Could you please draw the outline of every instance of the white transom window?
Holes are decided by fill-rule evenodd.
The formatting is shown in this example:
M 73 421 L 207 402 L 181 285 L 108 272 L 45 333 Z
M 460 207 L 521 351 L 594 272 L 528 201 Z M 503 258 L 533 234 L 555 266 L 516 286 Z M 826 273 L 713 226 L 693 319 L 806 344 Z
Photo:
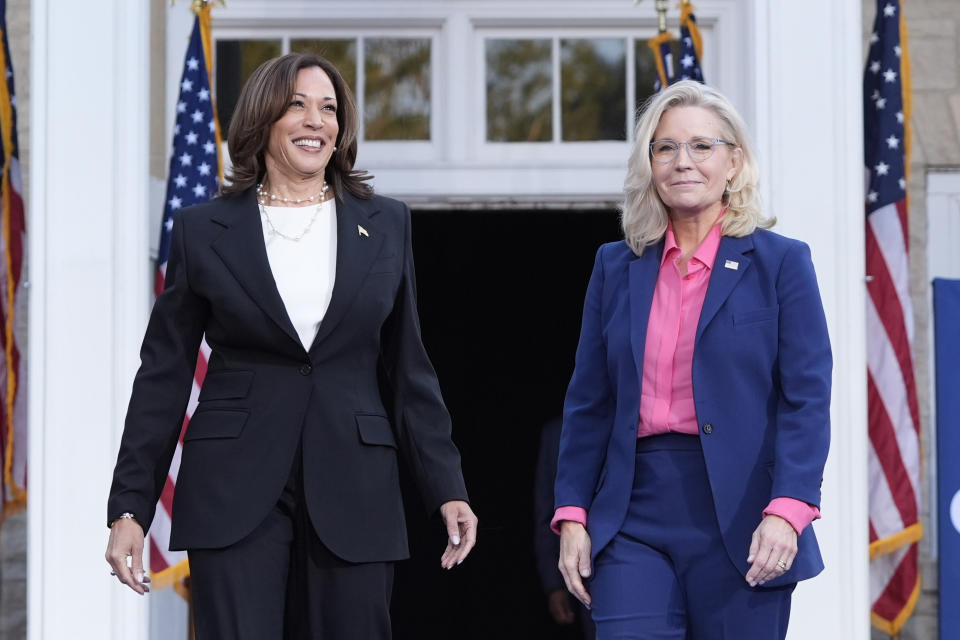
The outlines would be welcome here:
M 420 0 L 356 0 L 336 4 L 306 0 L 233 0 L 215 11 L 213 23 L 215 85 L 221 124 L 226 131 L 241 85 L 261 61 L 292 51 L 311 51 L 332 60 L 353 89 L 361 116 L 357 166 L 372 171 L 378 191 L 416 201 L 447 202 L 618 200 L 637 109 L 652 92 L 656 62 L 646 40 L 656 35 L 656 18 L 652 2 L 635 5 L 632 0 Z M 735 72 L 741 46 L 734 40 L 746 15 L 737 0 L 699 0 L 696 12 L 704 43 L 703 70 L 708 80 L 735 98 L 748 81 Z M 669 28 L 677 36 L 679 11 L 671 11 Z M 720 25 L 733 41 L 716 38 Z

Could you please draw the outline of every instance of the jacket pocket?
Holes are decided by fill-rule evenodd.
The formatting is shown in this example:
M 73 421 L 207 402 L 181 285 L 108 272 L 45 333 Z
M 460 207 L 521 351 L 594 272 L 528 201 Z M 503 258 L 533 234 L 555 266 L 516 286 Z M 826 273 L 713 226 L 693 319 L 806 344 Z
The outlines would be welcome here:
M 247 411 L 237 410 L 209 409 L 205 410 L 200 409 L 196 411 L 191 419 L 183 439 L 185 443 L 192 440 L 235 438 L 239 437 L 249 416 Z
M 198 401 L 237 399 L 247 398 L 254 375 L 254 371 L 236 370 L 218 370 L 208 372 L 200 391 Z
M 771 307 L 757 309 L 733 314 L 734 326 L 741 326 L 755 324 L 777 319 L 779 316 L 779 305 Z
M 369 275 L 389 273 L 396 273 L 399 269 L 398 259 L 397 256 L 389 256 L 376 259 L 371 265 L 369 271 Z
M 377 445 L 397 448 L 397 444 L 389 421 L 385 416 L 369 414 L 358 414 L 355 416 L 361 442 L 368 445 Z

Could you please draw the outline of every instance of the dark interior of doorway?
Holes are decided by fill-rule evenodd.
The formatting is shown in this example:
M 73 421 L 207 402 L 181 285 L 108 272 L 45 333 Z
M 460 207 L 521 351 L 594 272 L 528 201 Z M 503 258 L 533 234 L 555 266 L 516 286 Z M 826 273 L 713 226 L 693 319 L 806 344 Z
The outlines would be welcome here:
M 573 367 L 585 289 L 599 244 L 621 238 L 616 210 L 414 211 L 413 238 L 422 333 L 454 423 L 454 438 L 460 450 L 471 503 L 480 520 L 479 544 L 465 563 L 451 571 L 443 571 L 438 563 L 446 538 L 438 519 L 428 520 L 408 476 L 403 479 L 412 558 L 397 566 L 393 602 L 394 637 L 398 640 L 424 640 L 455 637 L 459 640 L 579 638 L 579 629 L 554 626 L 536 572 L 533 551 L 533 482 L 541 424 L 560 413 L 563 395 Z

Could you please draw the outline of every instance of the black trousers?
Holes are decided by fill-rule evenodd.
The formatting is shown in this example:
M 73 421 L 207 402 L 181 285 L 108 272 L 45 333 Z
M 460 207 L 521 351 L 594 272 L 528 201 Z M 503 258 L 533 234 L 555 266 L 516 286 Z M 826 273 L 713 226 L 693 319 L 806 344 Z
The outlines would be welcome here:
M 191 596 L 194 608 L 194 625 L 197 640 L 391 640 L 389 609 L 393 578 L 393 563 L 349 563 L 334 555 L 316 536 L 303 500 L 302 462 L 299 451 L 289 479 L 280 499 L 264 521 L 246 538 L 226 548 L 188 550 L 191 573 Z

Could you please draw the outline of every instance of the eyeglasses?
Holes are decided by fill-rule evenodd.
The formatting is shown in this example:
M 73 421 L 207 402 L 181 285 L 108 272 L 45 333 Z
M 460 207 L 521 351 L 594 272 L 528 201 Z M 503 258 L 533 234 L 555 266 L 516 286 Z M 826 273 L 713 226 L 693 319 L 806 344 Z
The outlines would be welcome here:
M 680 142 L 670 139 L 653 140 L 649 145 L 652 158 L 659 163 L 665 164 L 674 160 L 678 153 L 681 145 L 685 145 L 689 156 L 695 163 L 703 162 L 712 156 L 718 144 L 725 144 L 736 148 L 737 144 L 720 138 L 700 137 L 695 137 L 686 142 Z

